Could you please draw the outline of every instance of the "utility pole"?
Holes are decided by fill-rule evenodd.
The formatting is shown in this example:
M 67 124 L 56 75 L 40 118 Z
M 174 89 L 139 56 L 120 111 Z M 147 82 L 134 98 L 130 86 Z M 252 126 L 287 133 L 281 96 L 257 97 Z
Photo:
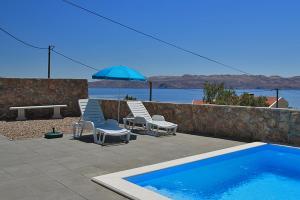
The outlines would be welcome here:
M 51 50 L 55 47 L 51 45 L 49 45 L 48 48 L 48 79 L 52 78 L 51 77 Z
M 149 81 L 149 101 L 152 101 L 152 81 Z
M 279 104 L 278 100 L 279 102 L 279 89 L 278 88 L 274 89 L 276 90 L 276 108 L 280 107 L 279 106 L 278 104 Z

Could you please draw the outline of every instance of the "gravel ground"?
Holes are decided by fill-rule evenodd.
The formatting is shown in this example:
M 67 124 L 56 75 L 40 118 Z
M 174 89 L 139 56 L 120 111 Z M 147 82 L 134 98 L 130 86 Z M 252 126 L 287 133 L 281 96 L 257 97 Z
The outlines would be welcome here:
M 17 139 L 21 139 L 39 137 L 43 137 L 46 132 L 48 132 L 52 131 L 53 126 L 58 131 L 68 134 L 72 133 L 72 125 L 79 120 L 79 117 L 67 117 L 63 119 L 57 119 L 37 120 L 15 121 L 10 121 L 8 122 L 4 121 L 0 121 L 0 133 L 8 138 L 13 140 Z

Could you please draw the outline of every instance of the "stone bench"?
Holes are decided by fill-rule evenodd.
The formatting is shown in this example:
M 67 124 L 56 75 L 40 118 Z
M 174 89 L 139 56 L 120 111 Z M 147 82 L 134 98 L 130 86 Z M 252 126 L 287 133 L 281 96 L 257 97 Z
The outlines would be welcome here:
M 25 110 L 28 109 L 40 109 L 49 108 L 53 108 L 54 110 L 52 118 L 56 119 L 58 118 L 62 118 L 62 117 L 60 113 L 60 108 L 65 107 L 67 107 L 67 105 L 44 105 L 42 106 L 31 106 L 15 107 L 11 107 L 8 109 L 13 110 L 18 110 L 18 116 L 16 120 L 26 120 L 25 114 Z

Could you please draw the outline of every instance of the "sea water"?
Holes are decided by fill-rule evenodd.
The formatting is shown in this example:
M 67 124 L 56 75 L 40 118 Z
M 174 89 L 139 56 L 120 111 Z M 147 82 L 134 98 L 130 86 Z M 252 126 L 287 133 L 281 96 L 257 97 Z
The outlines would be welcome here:
M 192 103 L 193 100 L 198 99 L 203 99 L 203 89 L 153 89 L 153 95 L 152 99 L 155 101 L 165 102 L 188 103 Z M 149 89 L 143 89 L 121 88 L 122 89 L 114 88 L 89 88 L 89 96 L 93 98 L 104 98 L 115 99 L 119 98 L 123 99 L 127 95 L 135 97 L 140 100 L 149 100 Z M 289 106 L 295 108 L 300 108 L 300 90 L 279 90 L 279 96 L 283 97 L 289 102 Z M 276 96 L 276 92 L 273 90 L 251 89 L 245 90 L 236 90 L 236 93 L 239 95 L 245 92 L 252 93 L 258 96 L 260 95 L 267 96 Z

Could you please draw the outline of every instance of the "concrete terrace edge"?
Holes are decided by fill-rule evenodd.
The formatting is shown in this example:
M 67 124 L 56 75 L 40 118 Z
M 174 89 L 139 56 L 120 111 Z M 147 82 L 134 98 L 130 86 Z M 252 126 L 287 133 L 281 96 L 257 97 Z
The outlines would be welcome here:
M 95 177 L 91 180 L 101 185 L 118 193 L 131 199 L 138 200 L 151 200 L 155 199 L 160 200 L 165 200 L 170 199 L 164 196 L 144 188 L 125 180 L 124 178 L 141 174 L 175 166 L 192 162 L 209 158 L 238 151 L 255 147 L 264 145 L 267 143 L 259 142 L 254 142 L 250 143 L 228 148 L 223 149 L 191 156 L 155 164 L 136 168 L 108 174 Z

